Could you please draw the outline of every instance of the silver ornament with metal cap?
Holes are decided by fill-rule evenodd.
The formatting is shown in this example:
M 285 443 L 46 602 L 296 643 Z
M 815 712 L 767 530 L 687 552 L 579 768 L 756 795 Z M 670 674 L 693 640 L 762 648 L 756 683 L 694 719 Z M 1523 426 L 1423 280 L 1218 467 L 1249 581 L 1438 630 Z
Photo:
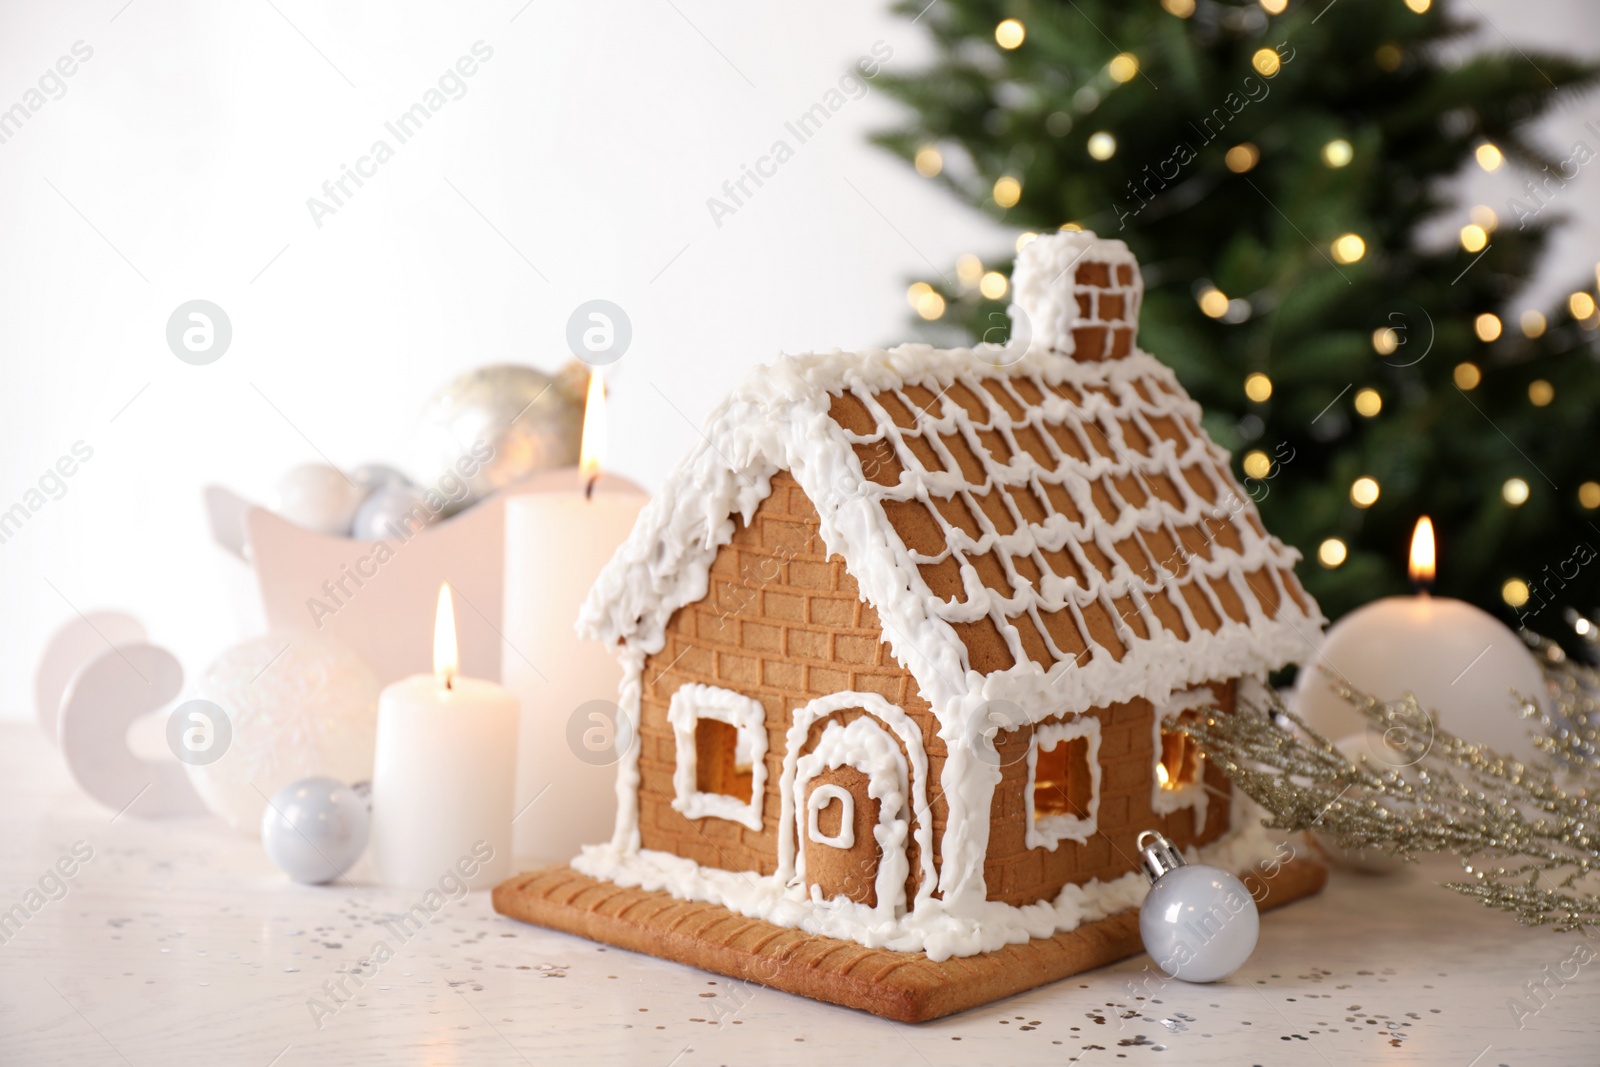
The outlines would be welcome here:
M 432 397 L 421 415 L 414 443 L 416 482 L 421 488 L 447 490 L 458 481 L 467 485 L 467 494 L 460 506 L 469 505 L 541 469 L 577 464 L 582 426 L 582 403 L 563 382 L 532 367 L 504 364 L 481 367 L 457 377 Z
M 1237 970 L 1253 953 L 1259 934 L 1259 916 L 1253 897 L 1240 880 L 1227 871 L 1204 864 L 1188 864 L 1173 843 L 1157 831 L 1146 830 L 1137 837 L 1140 867 L 1153 884 L 1140 908 L 1139 925 L 1144 946 L 1159 968 L 1171 976 L 1189 982 L 1205 983 L 1220 980 Z
M 370 790 L 365 782 L 352 787 L 331 778 L 313 777 L 291 783 L 278 790 L 263 813 L 261 830 L 264 848 L 274 864 L 294 881 L 309 885 L 324 884 L 345 876 L 367 846 L 370 828 Z

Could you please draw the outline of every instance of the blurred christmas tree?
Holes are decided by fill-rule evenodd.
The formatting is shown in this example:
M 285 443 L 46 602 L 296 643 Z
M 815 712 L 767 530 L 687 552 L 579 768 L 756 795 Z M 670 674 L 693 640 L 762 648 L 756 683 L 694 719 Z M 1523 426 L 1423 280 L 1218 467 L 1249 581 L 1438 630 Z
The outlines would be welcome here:
M 899 8 L 931 36 L 937 58 L 921 72 L 887 72 L 876 82 L 912 110 L 909 123 L 876 139 L 971 204 L 1021 231 L 1078 226 L 1125 240 L 1142 261 L 1148 287 L 1140 343 L 1169 362 L 1197 401 L 1274 532 L 1306 553 L 1302 575 L 1331 618 L 1378 596 L 1407 590 L 1406 549 L 1417 516 L 1430 513 L 1440 534 L 1440 589 L 1547 633 L 1562 629 L 1560 606 L 1600 603 L 1600 382 L 1593 278 L 1582 278 L 1569 302 L 1540 314 L 1515 302 L 1560 217 L 1565 181 L 1600 150 L 1600 123 L 1587 142 L 1550 155 L 1528 139 L 1528 124 L 1600 72 L 1589 61 L 1525 51 L 1467 54 L 1471 24 L 1451 16 L 1451 0 L 1071 0 L 1067 3 L 984 0 L 909 0 Z M 1005 340 L 1008 248 L 987 265 L 969 254 L 950 275 L 913 284 L 909 297 L 938 341 Z M 1450 183 L 1466 167 L 1525 167 L 1530 184 L 1502 210 L 1455 208 Z

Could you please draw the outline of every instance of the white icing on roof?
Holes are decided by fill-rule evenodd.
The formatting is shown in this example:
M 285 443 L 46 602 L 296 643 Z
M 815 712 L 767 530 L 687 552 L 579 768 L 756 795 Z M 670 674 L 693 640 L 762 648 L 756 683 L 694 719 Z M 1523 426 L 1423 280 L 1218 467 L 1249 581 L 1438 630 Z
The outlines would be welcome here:
M 993 365 L 1007 349 L 941 350 L 910 344 L 887 351 L 798 355 L 760 369 L 714 411 L 701 445 L 676 469 L 596 585 L 580 616 L 581 631 L 611 641 L 625 640 L 647 654 L 661 650 L 671 613 L 705 596 L 714 554 L 733 537 L 735 514 L 749 521 L 775 471 L 789 469 L 819 511 L 823 543 L 841 558 L 883 623 L 886 641 L 950 731 L 967 735 L 985 725 L 979 709 L 987 700 L 1014 700 L 1032 720 L 1143 697 L 1160 703 L 1169 693 L 1207 680 L 1269 671 L 1307 655 L 1323 619 L 1283 594 L 1274 619 L 1239 585 L 1246 572 L 1292 567 L 1299 553 L 1257 530 L 1249 497 L 1232 485 L 1241 550 L 1211 543 L 1209 561 L 1190 554 L 1184 562 L 1212 583 L 1230 582 L 1249 615 L 1243 623 L 1226 617 L 1214 634 L 1201 627 L 1185 602 L 1186 640 L 1164 627 L 1145 605 L 1146 639 L 1124 628 L 1122 661 L 1097 644 L 1084 662 L 1060 657 L 1048 669 L 1028 658 L 1016 629 L 1004 628 L 1015 665 L 987 674 L 969 670 L 968 651 L 953 625 L 1060 610 L 1075 611 L 1122 596 L 1155 592 L 1170 576 L 1149 583 L 1112 550 L 1133 531 L 1166 522 L 1195 527 L 1216 509 L 1185 488 L 1182 509 L 1152 494 L 1140 508 L 1124 503 L 1116 520 L 1106 520 L 1091 499 L 1093 482 L 1141 466 L 1164 470 L 1181 489 L 1180 460 L 1206 459 L 1227 478 L 1223 453 L 1206 439 L 1192 439 L 1181 456 L 1171 442 L 1157 441 L 1151 457 L 1094 455 L 1086 464 L 1064 458 L 1052 473 L 1020 448 L 1006 468 L 983 454 L 989 490 L 1057 477 L 1086 519 L 1079 525 L 1058 512 L 1004 534 L 986 520 L 976 540 L 960 529 L 946 531 L 951 545 L 978 554 L 996 548 L 1007 558 L 1070 546 L 1081 556 L 1083 537 L 1100 547 L 1113 572 L 1105 578 L 1084 558 L 1078 565 L 1086 584 L 1047 571 L 1032 585 L 1009 570 L 1010 596 L 982 584 L 970 566 L 963 567 L 965 601 L 935 599 L 917 564 L 932 557 L 912 554 L 890 525 L 883 504 L 970 491 L 975 487 L 953 470 L 927 470 L 909 461 L 896 486 L 868 481 L 853 445 L 863 441 L 829 417 L 830 393 L 848 389 L 861 397 L 916 384 L 938 395 L 958 382 L 980 390 L 982 379 L 1032 379 L 1047 386 L 1102 387 L 1122 401 L 1084 390 L 1081 410 L 1049 393 L 1040 406 L 1048 418 L 1139 417 L 1149 406 L 1130 384 L 1135 379 L 1164 383 L 1168 394 L 1152 393 L 1161 407 L 1199 418 L 1167 369 L 1145 353 L 1102 363 L 1075 363 L 1035 347 L 1007 368 Z M 970 432 L 973 419 L 947 397 L 927 422 L 936 435 Z

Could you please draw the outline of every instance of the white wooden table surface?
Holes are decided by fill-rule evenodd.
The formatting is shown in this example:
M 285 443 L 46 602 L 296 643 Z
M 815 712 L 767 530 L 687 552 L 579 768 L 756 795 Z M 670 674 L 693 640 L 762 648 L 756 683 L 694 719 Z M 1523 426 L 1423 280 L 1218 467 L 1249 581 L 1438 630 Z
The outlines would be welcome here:
M 1600 957 L 1576 951 L 1582 936 L 1524 929 L 1432 885 L 1450 866 L 1383 879 L 1338 874 L 1323 895 L 1267 915 L 1255 956 L 1225 984 L 1129 986 L 1145 977 L 1143 957 L 931 1024 L 905 1026 L 520 924 L 495 915 L 484 892 L 449 905 L 404 944 L 381 921 L 411 907 L 419 894 L 377 888 L 310 888 L 291 885 L 273 870 L 256 842 L 232 837 L 218 821 L 145 822 L 101 810 L 73 787 L 53 750 L 30 726 L 0 727 L 0 912 L 18 903 L 81 840 L 94 856 L 17 929 L 0 933 L 0 1064 L 210 1064 L 287 1067 L 309 1064 L 582 1062 L 657 1065 L 782 1063 L 839 1064 L 1420 1064 L 1474 1067 L 1600 1064 Z M 1532 1009 L 1526 983 L 1545 983 L 1544 1006 L 1519 1028 L 1508 1002 L 1518 996 Z M 381 938 L 398 949 L 392 959 L 347 978 Z M 330 994 L 324 985 L 342 980 L 349 993 Z

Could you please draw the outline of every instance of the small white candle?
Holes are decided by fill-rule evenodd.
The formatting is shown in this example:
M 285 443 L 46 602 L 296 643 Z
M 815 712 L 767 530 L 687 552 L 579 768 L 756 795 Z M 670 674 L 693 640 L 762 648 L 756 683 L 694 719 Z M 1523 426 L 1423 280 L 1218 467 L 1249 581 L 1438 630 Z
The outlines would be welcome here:
M 1512 692 L 1540 700 L 1545 696 L 1545 684 L 1537 662 L 1520 637 L 1494 617 L 1464 601 L 1421 593 L 1383 598 L 1351 612 L 1329 629 L 1314 659 L 1301 668 L 1295 708 L 1313 728 L 1335 742 L 1367 729 L 1367 719 L 1332 690 L 1332 679 L 1340 679 L 1365 694 L 1387 701 L 1413 693 L 1424 711 L 1437 714 L 1437 724 L 1460 738 L 1486 746 L 1497 753 L 1527 760 L 1537 752 L 1527 737 L 1533 724 L 1519 717 Z M 1380 764 L 1412 763 L 1431 740 L 1431 723 L 1419 722 L 1399 731 L 1384 744 L 1368 744 Z M 1412 541 L 1411 576 L 1421 589 L 1431 584 L 1436 569 L 1432 522 L 1425 516 L 1418 523 Z
M 518 706 L 514 695 L 490 681 L 459 677 L 453 609 L 448 584 L 441 586 L 435 625 L 434 673 L 408 677 L 386 687 L 380 696 L 372 796 L 374 856 L 382 879 L 387 885 L 411 888 L 437 887 L 447 875 L 465 882 L 471 889 L 489 888 L 510 874 Z
M 576 855 L 581 845 L 610 840 L 614 826 L 616 765 L 632 732 L 618 729 L 616 703 L 621 673 L 614 652 L 597 641 L 580 640 L 574 630 L 578 610 L 599 572 L 628 535 L 648 497 L 627 480 L 599 473 L 605 441 L 603 391 L 598 375 L 591 376 L 580 467 L 542 481 L 540 490 L 507 501 L 505 556 L 504 632 L 507 644 L 502 655 L 502 681 L 521 700 L 522 714 L 517 779 L 517 807 L 533 804 L 513 825 L 517 856 L 536 861 L 564 861 Z

